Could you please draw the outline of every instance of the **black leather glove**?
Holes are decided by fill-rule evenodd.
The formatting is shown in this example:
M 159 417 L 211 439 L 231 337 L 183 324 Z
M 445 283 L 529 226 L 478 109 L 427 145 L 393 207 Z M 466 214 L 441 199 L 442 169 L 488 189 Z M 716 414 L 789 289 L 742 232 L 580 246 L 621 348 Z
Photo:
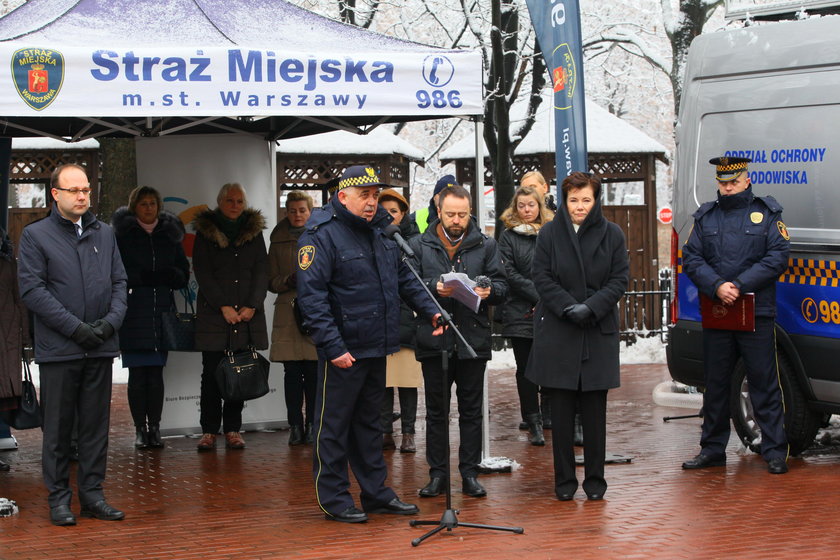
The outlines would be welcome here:
M 595 317 L 593 311 L 585 304 L 580 303 L 571 305 L 564 309 L 564 316 L 577 325 L 583 327 L 593 326 Z
M 107 340 L 113 336 L 115 331 L 114 327 L 104 319 L 100 319 L 90 324 L 93 329 L 93 331 L 103 342 Z
M 71 336 L 71 339 L 85 350 L 91 350 L 101 345 L 104 341 L 101 337 L 96 334 L 92 325 L 87 323 L 81 323 Z
M 286 281 L 286 285 L 291 289 L 296 289 L 297 282 L 296 277 L 296 272 L 293 272 L 287 277 Z

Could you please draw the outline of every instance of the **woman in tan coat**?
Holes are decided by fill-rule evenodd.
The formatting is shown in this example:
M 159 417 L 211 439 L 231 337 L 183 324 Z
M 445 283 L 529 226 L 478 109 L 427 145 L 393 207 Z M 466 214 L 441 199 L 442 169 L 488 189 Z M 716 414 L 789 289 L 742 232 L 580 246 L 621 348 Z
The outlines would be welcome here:
M 310 338 L 301 333 L 294 316 L 293 303 L 296 297 L 297 241 L 304 228 L 313 207 L 312 197 L 301 191 L 292 191 L 286 196 L 286 215 L 273 230 L 270 237 L 269 260 L 269 291 L 279 294 L 275 302 L 274 318 L 271 339 L 270 360 L 283 363 L 285 372 L 284 383 L 285 398 L 290 428 L 289 446 L 312 442 L 312 425 L 313 421 L 317 371 L 317 355 L 315 347 Z M 302 411 L 305 404 L 305 417 Z

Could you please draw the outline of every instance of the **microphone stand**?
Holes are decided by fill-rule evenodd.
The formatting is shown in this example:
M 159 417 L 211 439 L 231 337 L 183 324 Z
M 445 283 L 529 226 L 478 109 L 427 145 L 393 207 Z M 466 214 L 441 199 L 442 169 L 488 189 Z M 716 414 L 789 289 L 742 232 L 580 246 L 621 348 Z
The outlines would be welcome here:
M 512 532 L 518 534 L 524 534 L 524 528 L 500 526 L 461 522 L 457 519 L 457 514 L 461 511 L 452 509 L 451 482 L 449 419 L 449 413 L 451 397 L 448 379 L 448 352 L 444 344 L 441 354 L 442 376 L 442 388 L 445 406 L 445 417 L 447 422 L 446 433 L 446 447 L 447 451 L 445 496 L 446 500 L 446 508 L 439 520 L 409 520 L 409 526 L 436 526 L 423 535 L 410 541 L 413 547 L 419 546 L 423 541 L 445 529 L 450 532 L 458 526 L 483 529 Z M 412 264 L 408 256 L 404 252 L 402 259 L 417 280 L 435 304 L 441 314 L 440 323 L 449 327 L 456 334 L 469 358 L 477 358 L 477 354 L 465 339 L 449 314 L 435 297 Z

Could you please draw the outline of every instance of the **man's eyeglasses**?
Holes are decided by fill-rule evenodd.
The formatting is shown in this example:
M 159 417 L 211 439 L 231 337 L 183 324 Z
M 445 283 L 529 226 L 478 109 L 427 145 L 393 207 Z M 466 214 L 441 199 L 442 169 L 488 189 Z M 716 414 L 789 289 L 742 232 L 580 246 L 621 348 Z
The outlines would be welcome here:
M 67 192 L 74 196 L 81 194 L 87 196 L 91 195 L 92 189 L 88 187 L 86 188 L 72 188 L 52 187 L 58 190 Z

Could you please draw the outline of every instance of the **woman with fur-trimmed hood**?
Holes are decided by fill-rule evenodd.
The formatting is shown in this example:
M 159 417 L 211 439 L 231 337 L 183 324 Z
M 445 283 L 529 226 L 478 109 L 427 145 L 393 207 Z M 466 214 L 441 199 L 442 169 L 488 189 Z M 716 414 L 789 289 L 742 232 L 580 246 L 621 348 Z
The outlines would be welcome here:
M 140 185 L 130 193 L 128 206 L 117 209 L 111 220 L 127 277 L 128 304 L 125 318 L 119 332 L 119 339 L 123 366 L 129 369 L 127 393 L 129 406 L 135 426 L 135 448 L 162 448 L 160 424 L 164 400 L 163 369 L 167 362 L 168 354 L 162 345 L 162 315 L 172 307 L 172 290 L 184 288 L 189 280 L 189 266 L 182 244 L 186 230 L 178 217 L 163 210 L 161 196 L 155 188 Z
M 198 445 L 198 450 L 211 450 L 215 448 L 216 435 L 221 427 L 224 431 L 227 448 L 241 449 L 246 446 L 240 433 L 243 402 L 223 401 L 213 374 L 227 347 L 234 351 L 253 345 L 257 349 L 268 349 L 268 340 L 264 304 L 269 281 L 267 251 L 262 231 L 265 227 L 265 220 L 259 210 L 246 207 L 246 193 L 239 183 L 228 183 L 222 187 L 217 197 L 218 209 L 204 211 L 196 216 L 192 224 L 197 234 L 193 252 L 193 268 L 198 285 L 196 332 L 196 349 L 202 351 L 201 406 L 200 421 L 203 433 Z

